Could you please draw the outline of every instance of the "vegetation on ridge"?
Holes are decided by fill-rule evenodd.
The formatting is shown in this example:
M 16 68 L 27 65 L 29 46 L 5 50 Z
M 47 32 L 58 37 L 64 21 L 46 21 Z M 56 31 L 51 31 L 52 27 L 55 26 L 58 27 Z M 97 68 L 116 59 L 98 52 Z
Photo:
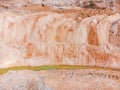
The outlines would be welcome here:
M 90 66 L 78 66 L 64 65 L 54 65 L 48 66 L 50 65 L 46 65 L 44 66 L 32 66 L 34 67 L 30 66 L 20 66 L 16 67 L 2 68 L 0 70 L 0 74 L 2 74 L 6 73 L 10 70 L 24 70 L 24 69 L 36 71 L 43 70 L 53 70 L 56 69 L 54 70 L 67 69 L 95 69 L 100 70 L 98 69 L 103 70 L 101 69 L 105 70 L 109 70 L 120 71 L 120 69 L 116 69 L 104 67 Z

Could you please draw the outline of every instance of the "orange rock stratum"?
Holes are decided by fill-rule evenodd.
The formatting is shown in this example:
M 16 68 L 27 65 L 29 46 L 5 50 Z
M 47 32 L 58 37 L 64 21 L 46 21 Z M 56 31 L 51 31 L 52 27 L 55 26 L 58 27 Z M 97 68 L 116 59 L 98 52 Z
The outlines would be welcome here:
M 0 68 L 10 67 L 15 66 L 27 66 L 50 65 L 81 65 L 98 66 L 105 67 L 120 68 L 120 17 L 118 3 L 119 0 L 114 1 L 110 7 L 111 2 L 103 1 L 93 1 L 91 5 L 91 3 L 83 0 L 76 2 L 74 0 L 68 1 L 62 1 L 53 0 L 53 3 L 49 0 L 44 1 L 40 0 L 36 0 L 36 2 L 33 0 L 25 0 L 21 1 L 17 0 L 1 0 L 0 9 L 1 14 L 0 15 Z M 102 3 L 103 7 L 99 5 Z M 58 4 L 59 1 L 59 6 Z

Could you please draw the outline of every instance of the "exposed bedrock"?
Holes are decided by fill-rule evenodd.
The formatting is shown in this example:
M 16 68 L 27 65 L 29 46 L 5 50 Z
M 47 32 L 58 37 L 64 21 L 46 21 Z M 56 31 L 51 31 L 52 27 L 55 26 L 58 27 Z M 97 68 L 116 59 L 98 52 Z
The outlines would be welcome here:
M 89 69 L 85 70 L 80 69 L 82 70 L 58 70 L 40 71 L 36 71 L 38 72 L 25 70 L 19 71 L 9 71 L 9 72 L 5 74 L 0 76 L 0 90 L 62 90 L 97 90 L 99 88 L 101 90 L 120 90 L 120 72 L 115 71 L 93 70 Z
M 23 65 L 25 66 L 29 65 L 33 66 L 40 65 L 64 65 L 62 64 L 69 65 L 85 65 L 98 66 L 107 67 L 120 68 L 120 16 L 119 14 L 109 15 L 111 16 L 105 15 L 97 15 L 85 18 L 84 19 L 79 17 L 77 19 L 73 17 L 69 17 L 66 15 L 62 13 L 48 12 L 43 12 L 27 14 L 18 14 L 4 12 L 0 14 L 0 66 L 1 68 L 14 66 L 19 66 Z

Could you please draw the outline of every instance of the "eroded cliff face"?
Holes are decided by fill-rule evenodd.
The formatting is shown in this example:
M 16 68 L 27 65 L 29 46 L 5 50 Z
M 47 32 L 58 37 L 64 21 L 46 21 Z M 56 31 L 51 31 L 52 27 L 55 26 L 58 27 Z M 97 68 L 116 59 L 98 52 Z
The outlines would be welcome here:
M 38 13 L 29 14 L 23 15 L 17 15 L 10 13 L 1 13 L 0 18 L 0 43 L 1 49 L 0 51 L 1 67 L 15 66 L 24 65 L 43 65 L 50 64 L 48 65 L 58 64 L 79 65 L 89 65 L 98 66 L 111 67 L 115 67 L 119 68 L 120 64 L 120 55 L 119 57 L 120 51 L 120 34 L 119 36 L 120 31 L 119 29 L 120 21 L 119 23 L 120 16 L 119 14 L 111 15 L 112 16 L 102 15 L 98 15 L 82 19 L 82 18 L 78 17 L 78 19 L 70 17 L 65 16 L 63 13 L 55 13 L 47 12 L 49 13 L 40 12 Z
M 98 90 L 96 89 L 105 90 L 120 90 L 120 28 L 120 0 L 0 0 L 0 74 L 5 73 L 2 75 L 0 75 L 0 90 Z M 42 66 L 40 67 L 30 67 L 28 66 Z M 15 67 L 17 66 L 27 66 L 25 67 Z M 50 69 L 52 70 L 43 70 L 40 69 Z M 7 71 L 9 70 L 18 70 L 16 71 Z M 74 66 L 78 67 L 77 65 L 81 67 L 75 68 Z M 31 69 L 29 70 L 21 70 L 23 69 Z M 108 67 L 106 68 L 99 68 L 101 67 Z M 73 69 L 71 70 L 64 70 L 66 69 Z M 59 68 L 56 67 L 60 64 Z M 73 66 L 68 66 L 72 64 Z M 6 68 L 8 67 L 13 67 L 11 68 Z M 35 71 L 37 70 L 41 70 L 41 71 Z M 48 65 L 50 66 L 43 66 Z
M 22 6 L 17 6 L 17 4 L 15 3 L 10 3 L 11 1 L 7 0 L 9 1 L 1 1 L 3 5 L 8 5 L 6 10 L 5 8 L 1 11 L 0 18 L 0 66 L 1 68 L 15 66 L 23 66 L 50 65 L 81 65 L 100 66 L 105 67 L 120 68 L 120 15 L 119 13 L 115 13 L 114 10 L 110 9 L 103 9 L 83 8 L 79 7 L 71 9 L 72 8 L 66 9 L 53 9 L 47 6 L 31 4 L 32 0 L 28 2 L 27 0 L 25 1 L 21 1 Z M 15 5 L 12 7 L 16 7 L 16 10 L 10 6 Z M 10 2 L 8 3 L 5 2 Z M 27 6 L 24 5 L 29 5 Z

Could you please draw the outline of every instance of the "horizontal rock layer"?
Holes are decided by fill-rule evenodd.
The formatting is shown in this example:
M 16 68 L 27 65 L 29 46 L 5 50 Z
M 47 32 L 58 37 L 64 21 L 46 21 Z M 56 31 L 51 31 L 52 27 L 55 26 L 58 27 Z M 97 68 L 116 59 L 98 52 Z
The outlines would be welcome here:
M 103 9 L 105 10 L 109 8 L 110 9 L 114 11 L 115 12 L 120 12 L 120 1 L 118 0 L 0 0 L 0 12 L 1 10 L 1 9 L 5 9 L 9 10 L 11 9 L 18 10 L 22 7 L 24 8 L 24 9 L 30 5 L 42 5 L 43 7 L 45 6 L 49 6 L 55 9 L 57 8 L 61 9 L 59 8 L 84 8 L 99 9 Z M 16 9 L 16 7 L 19 8 L 19 9 Z
M 119 14 L 115 14 L 110 16 L 106 15 L 97 15 L 85 18 L 77 17 L 76 17 L 74 13 L 73 16 L 66 15 L 66 14 L 54 12 L 43 12 L 27 14 L 17 14 L 8 12 L 8 13 L 3 12 L 0 16 L 0 67 L 18 66 L 25 65 L 25 66 L 29 65 L 33 66 L 38 65 L 52 65 L 56 64 L 59 65 L 63 64 L 72 65 L 89 65 L 106 67 L 110 67 L 119 68 L 120 66 L 120 55 L 119 57 L 120 51 L 120 28 L 119 30 L 120 24 L 120 16 Z
M 25 70 L 21 71 L 9 71 L 9 72 L 5 74 L 0 76 L 0 90 L 62 90 L 60 89 L 67 90 L 95 90 L 99 88 L 101 90 L 119 90 L 120 88 L 120 72 L 115 71 L 93 70 L 88 69 L 86 70 L 58 70 L 40 71 L 36 71 L 38 72 Z

